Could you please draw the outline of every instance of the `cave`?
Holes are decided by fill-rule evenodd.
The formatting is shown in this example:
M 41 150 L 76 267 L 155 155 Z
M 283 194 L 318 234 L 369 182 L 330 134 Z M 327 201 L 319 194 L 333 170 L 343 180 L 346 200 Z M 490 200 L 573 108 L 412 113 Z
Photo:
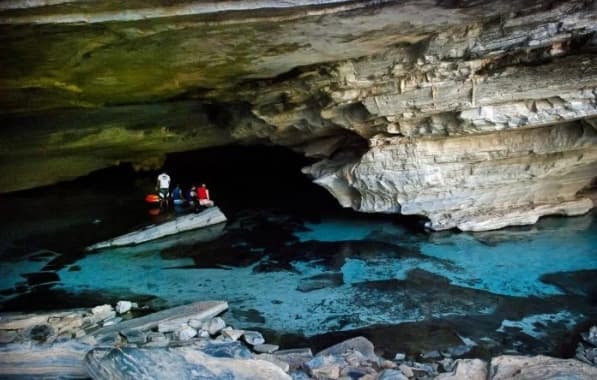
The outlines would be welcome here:
M 237 328 L 258 330 L 285 349 L 298 344 L 320 349 L 338 340 L 359 336 L 371 339 L 388 366 L 416 366 L 414 377 L 436 378 L 423 368 L 457 370 L 438 358 L 481 357 L 480 369 L 495 375 L 503 353 L 569 355 L 575 351 L 587 366 L 596 362 L 591 350 L 575 350 L 575 343 L 597 345 L 578 333 L 595 325 L 595 270 L 597 175 L 597 4 L 593 1 L 494 0 L 424 1 L 333 0 L 257 1 L 153 1 L 13 0 L 0 2 L 0 292 L 0 311 L 51 313 L 46 321 L 78 320 L 62 336 L 43 326 L 8 330 L 0 317 L 0 344 L 45 340 L 48 345 L 86 344 L 98 326 L 105 331 L 134 322 L 120 320 L 218 298 L 217 309 Z M 184 189 L 206 182 L 217 207 L 159 207 L 143 200 L 155 191 L 156 177 L 164 171 Z M 95 350 L 86 357 L 89 373 L 80 366 L 54 377 L 101 377 L 100 363 L 114 357 Z M 163 341 L 210 333 L 196 322 L 185 322 L 180 330 L 149 334 Z M 346 368 L 334 375 L 383 377 L 377 356 L 369 370 Z M 101 342 L 119 348 L 144 336 L 127 331 Z M 116 316 L 119 300 L 139 302 L 140 310 Z M 158 231 L 172 233 L 145 243 L 125 239 Z M 54 309 L 95 306 L 99 308 L 56 317 Z M 294 377 L 322 377 L 316 367 Z M 269 368 L 287 380 L 291 369 Z M 0 351 L 0 377 L 8 374 Z M 105 246 L 124 236 L 125 245 Z M 18 369 L 36 371 L 28 362 Z M 417 366 L 424 359 L 435 366 Z M 373 347 L 359 338 L 372 355 Z

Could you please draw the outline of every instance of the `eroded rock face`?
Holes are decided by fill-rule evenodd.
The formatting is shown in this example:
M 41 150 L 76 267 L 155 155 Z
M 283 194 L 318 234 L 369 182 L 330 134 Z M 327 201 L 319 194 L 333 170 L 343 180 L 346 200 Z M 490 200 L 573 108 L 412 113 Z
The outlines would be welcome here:
M 289 2 L 178 2 L 152 6 L 130 3 L 126 12 L 109 2 L 46 2 L 12 1 L 0 6 L 0 121 L 0 168 L 3 172 L 0 191 L 11 191 L 74 177 L 124 160 L 141 168 L 159 166 L 166 153 L 237 142 L 270 141 L 322 160 L 303 171 L 333 194 L 342 205 L 360 211 L 425 215 L 432 229 L 482 230 L 532 223 L 545 214 L 580 215 L 593 207 L 592 195 L 597 164 L 597 37 L 597 6 L 593 2 L 497 1 L 480 2 L 464 1 L 305 1 Z

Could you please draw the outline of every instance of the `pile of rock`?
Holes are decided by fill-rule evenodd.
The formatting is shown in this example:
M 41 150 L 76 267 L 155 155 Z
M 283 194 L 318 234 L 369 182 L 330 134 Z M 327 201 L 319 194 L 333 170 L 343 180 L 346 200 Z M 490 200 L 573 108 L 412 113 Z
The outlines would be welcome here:
M 0 316 L 0 344 L 31 342 L 44 343 L 49 344 L 84 337 L 90 332 L 102 327 L 116 324 L 127 318 L 131 317 L 129 311 L 139 308 L 137 304 L 129 301 L 119 301 L 114 309 L 111 305 L 102 305 L 89 309 L 76 309 L 67 311 L 24 314 L 18 313 L 12 314 L 8 313 Z
M 181 306 L 136 318 L 122 318 L 137 305 L 120 301 L 114 309 L 107 304 L 87 310 L 40 314 L 0 315 L 0 377 L 21 377 L 119 379 L 143 378 L 179 380 L 189 378 L 213 379 L 322 380 L 334 379 L 387 380 L 486 380 L 563 378 L 590 379 L 597 378 L 597 368 L 586 363 L 594 364 L 597 339 L 597 326 L 582 337 L 589 346 L 582 345 L 582 362 L 575 359 L 560 359 L 543 356 L 498 356 L 488 362 L 478 359 L 456 359 L 462 351 L 433 351 L 420 356 L 423 362 L 415 361 L 400 352 L 391 361 L 377 356 L 374 345 L 364 337 L 355 337 L 313 354 L 310 348 L 301 348 L 281 350 L 276 345 L 267 343 L 260 332 L 228 327 L 220 315 L 229 307 L 224 301 L 205 301 Z
M 592 365 L 597 366 L 597 326 L 592 326 L 589 331 L 581 334 L 582 341 L 578 343 L 576 351 L 576 358 L 588 364 Z

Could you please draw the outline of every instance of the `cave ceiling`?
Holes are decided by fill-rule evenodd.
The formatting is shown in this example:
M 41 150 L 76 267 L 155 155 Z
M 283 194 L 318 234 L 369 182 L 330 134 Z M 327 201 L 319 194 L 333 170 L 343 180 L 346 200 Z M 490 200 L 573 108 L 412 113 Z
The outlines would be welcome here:
M 0 2 L 0 192 L 11 192 L 70 179 L 126 161 L 140 169 L 160 167 L 166 154 L 234 143 L 267 143 L 285 146 L 322 160 L 304 171 L 336 196 L 342 205 L 366 212 L 400 212 L 427 215 L 438 229 L 455 227 L 486 209 L 493 214 L 540 203 L 554 212 L 552 198 L 575 203 L 565 211 L 587 209 L 588 201 L 580 205 L 578 193 L 591 185 L 595 166 L 595 132 L 597 72 L 597 6 L 592 1 L 378 1 L 303 0 L 287 1 L 151 1 L 12 0 Z M 540 196 L 517 203 L 507 198 L 499 212 L 486 205 L 475 206 L 475 213 L 454 217 L 445 194 L 454 194 L 448 179 L 433 179 L 431 173 L 452 158 L 452 164 L 443 167 L 450 178 L 458 178 L 463 170 L 492 173 L 476 161 L 511 160 L 505 172 L 515 178 L 525 178 L 518 166 L 535 168 L 534 178 L 550 177 L 536 191 Z M 545 165 L 558 165 L 552 156 L 562 155 L 564 164 L 564 185 L 554 184 Z M 462 178 L 459 187 L 475 188 L 465 196 L 486 196 L 473 193 L 492 184 Z M 524 145 L 536 138 L 546 139 L 540 165 L 528 153 L 542 148 Z M 427 190 L 434 186 L 448 187 L 439 195 Z M 485 148 L 484 153 L 466 151 L 474 146 Z M 553 185 L 566 190 L 553 195 Z M 548 132 L 530 131 L 551 126 Z M 507 224 L 526 224 L 526 219 Z

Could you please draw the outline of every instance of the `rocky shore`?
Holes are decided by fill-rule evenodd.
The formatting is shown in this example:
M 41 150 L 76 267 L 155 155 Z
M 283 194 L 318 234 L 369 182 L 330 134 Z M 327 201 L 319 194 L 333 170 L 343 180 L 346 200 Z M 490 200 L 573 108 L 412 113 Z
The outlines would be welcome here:
M 487 361 L 475 358 L 465 357 L 467 350 L 434 350 L 416 358 L 397 352 L 392 359 L 378 356 L 373 343 L 363 337 L 354 337 L 314 353 L 307 347 L 280 350 L 277 345 L 268 343 L 260 332 L 236 329 L 227 325 L 221 315 L 229 308 L 226 301 L 203 301 L 151 313 L 134 303 L 120 300 L 115 306 L 101 305 L 93 308 L 28 314 L 18 313 L 5 313 L 0 315 L 0 377 L 18 378 L 167 379 L 357 379 L 369 380 L 478 379 L 537 379 L 556 378 L 597 379 L 597 326 L 582 334 L 575 359 L 563 359 L 545 356 L 523 356 L 505 355 L 494 357 Z

